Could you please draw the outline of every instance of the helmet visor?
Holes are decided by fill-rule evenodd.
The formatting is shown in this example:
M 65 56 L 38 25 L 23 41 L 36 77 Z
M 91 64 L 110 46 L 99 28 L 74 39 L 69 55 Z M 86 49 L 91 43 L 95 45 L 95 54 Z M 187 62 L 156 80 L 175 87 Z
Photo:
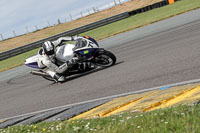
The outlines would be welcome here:
M 55 54 L 54 53 L 54 50 L 50 50 L 52 51 L 46 51 L 45 53 L 50 56 L 51 55 Z

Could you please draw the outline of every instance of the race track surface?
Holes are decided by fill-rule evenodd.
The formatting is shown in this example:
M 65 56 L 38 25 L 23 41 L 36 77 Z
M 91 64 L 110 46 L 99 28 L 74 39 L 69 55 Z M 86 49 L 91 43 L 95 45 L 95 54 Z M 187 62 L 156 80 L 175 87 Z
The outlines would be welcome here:
M 191 12 L 138 29 L 109 38 L 99 42 L 101 46 L 111 51 L 117 56 L 117 64 L 112 67 L 94 72 L 89 74 L 73 78 L 62 84 L 55 84 L 40 77 L 34 76 L 28 73 L 28 70 L 24 66 L 7 72 L 1 72 L 0 77 L 0 119 L 14 116 L 22 114 L 46 109 L 55 107 L 99 98 L 148 88 L 185 81 L 196 79 L 199 79 L 200 75 L 200 26 L 200 10 L 196 10 Z

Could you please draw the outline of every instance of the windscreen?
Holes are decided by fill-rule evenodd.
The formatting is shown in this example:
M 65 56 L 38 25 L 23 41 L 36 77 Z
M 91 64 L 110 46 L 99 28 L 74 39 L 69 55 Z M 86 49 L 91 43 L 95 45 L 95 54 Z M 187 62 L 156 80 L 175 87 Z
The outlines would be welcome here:
M 87 46 L 87 41 L 84 39 L 80 39 L 82 38 L 78 39 L 77 40 L 75 45 L 75 49 L 81 48 Z

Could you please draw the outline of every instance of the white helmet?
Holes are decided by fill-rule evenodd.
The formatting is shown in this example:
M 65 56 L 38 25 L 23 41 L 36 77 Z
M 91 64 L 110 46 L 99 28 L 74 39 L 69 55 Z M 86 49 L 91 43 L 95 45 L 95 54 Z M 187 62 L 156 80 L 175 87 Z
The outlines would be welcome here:
M 49 56 L 54 54 L 54 46 L 52 42 L 51 41 L 48 41 L 44 42 L 44 44 L 42 46 L 45 54 Z

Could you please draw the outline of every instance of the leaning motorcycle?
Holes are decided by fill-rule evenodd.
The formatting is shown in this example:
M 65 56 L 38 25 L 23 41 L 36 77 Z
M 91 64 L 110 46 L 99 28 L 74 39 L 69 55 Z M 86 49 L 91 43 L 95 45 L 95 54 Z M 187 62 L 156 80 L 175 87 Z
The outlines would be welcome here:
M 68 69 L 67 70 L 66 72 L 61 75 L 64 75 L 66 77 L 76 74 L 78 74 L 90 71 L 101 67 L 109 67 L 115 64 L 116 62 L 116 56 L 112 53 L 109 51 L 99 47 L 99 45 L 96 40 L 88 36 L 84 36 L 76 40 L 75 47 L 73 48 L 74 56 L 77 57 L 78 57 L 78 62 L 72 67 Z M 42 69 L 38 67 L 38 62 L 37 64 L 38 56 L 36 55 L 31 57 L 30 57 L 25 60 L 25 65 L 32 68 L 36 68 L 30 72 L 31 74 L 41 76 L 46 79 L 52 81 L 56 81 Z M 82 65 L 83 66 L 87 66 L 87 69 L 83 69 Z

